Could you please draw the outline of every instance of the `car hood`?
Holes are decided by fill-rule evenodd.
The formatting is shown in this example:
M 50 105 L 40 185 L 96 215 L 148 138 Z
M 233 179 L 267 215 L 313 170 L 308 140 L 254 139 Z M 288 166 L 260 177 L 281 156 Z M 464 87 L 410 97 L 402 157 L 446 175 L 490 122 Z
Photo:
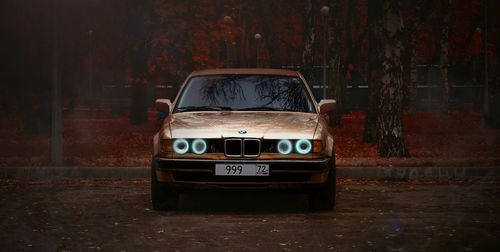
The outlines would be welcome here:
M 219 111 L 215 112 L 189 112 L 172 114 L 170 118 L 167 122 L 169 124 L 172 138 L 218 138 L 239 137 L 252 138 L 275 139 L 309 139 L 313 138 L 318 122 L 319 118 L 318 114 L 297 112 L 268 112 Z M 239 131 L 247 131 L 243 134 Z

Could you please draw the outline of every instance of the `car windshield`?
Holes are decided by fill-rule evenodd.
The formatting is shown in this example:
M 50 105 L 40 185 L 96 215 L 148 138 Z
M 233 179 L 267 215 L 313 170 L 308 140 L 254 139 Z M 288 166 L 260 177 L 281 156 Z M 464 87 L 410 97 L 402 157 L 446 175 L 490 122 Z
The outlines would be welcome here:
M 302 81 L 297 77 L 265 75 L 212 75 L 208 76 L 200 76 L 194 77 L 189 80 L 180 97 L 175 112 L 198 111 L 212 111 L 227 110 L 250 111 L 284 111 L 307 112 L 315 113 L 315 109 Z

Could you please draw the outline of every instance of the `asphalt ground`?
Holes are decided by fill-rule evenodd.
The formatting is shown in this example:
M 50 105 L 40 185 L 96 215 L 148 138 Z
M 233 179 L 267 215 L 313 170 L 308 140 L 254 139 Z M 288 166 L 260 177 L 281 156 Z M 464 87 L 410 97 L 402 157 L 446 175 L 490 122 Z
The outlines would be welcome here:
M 149 179 L 53 179 L 31 180 L 0 179 L 0 248 L 4 251 L 240 251 L 500 251 L 500 183 L 493 181 L 474 181 L 440 180 L 420 182 L 370 181 L 338 180 L 337 206 L 335 212 L 308 212 L 307 195 L 268 191 L 201 191 L 181 194 L 180 210 L 169 212 L 156 212 L 150 208 Z

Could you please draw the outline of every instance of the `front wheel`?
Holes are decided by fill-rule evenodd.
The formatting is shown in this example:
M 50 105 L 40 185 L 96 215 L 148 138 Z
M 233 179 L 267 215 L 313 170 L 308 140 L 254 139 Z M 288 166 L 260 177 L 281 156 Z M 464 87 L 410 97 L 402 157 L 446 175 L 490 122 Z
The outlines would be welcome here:
M 151 197 L 152 205 L 153 209 L 158 211 L 161 210 L 175 210 L 178 204 L 179 194 L 177 191 L 172 188 L 167 187 L 161 184 L 157 179 L 156 170 L 157 166 L 157 162 L 153 159 L 151 167 Z
M 318 188 L 313 190 L 309 192 L 309 208 L 314 211 L 330 211 L 334 210 L 335 205 L 336 189 L 336 171 L 335 167 L 331 167 L 333 168 L 329 172 L 328 177 L 325 183 Z

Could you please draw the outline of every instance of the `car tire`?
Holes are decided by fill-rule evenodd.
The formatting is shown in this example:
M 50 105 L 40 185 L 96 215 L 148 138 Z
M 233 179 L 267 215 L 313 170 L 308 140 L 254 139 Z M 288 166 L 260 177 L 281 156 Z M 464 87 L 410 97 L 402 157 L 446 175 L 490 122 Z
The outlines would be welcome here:
M 309 192 L 309 209 L 313 211 L 333 211 L 335 207 L 336 189 L 336 170 L 333 166 L 328 175 L 326 182 L 318 188 L 313 190 Z
M 175 189 L 166 186 L 162 184 L 157 180 L 156 171 L 157 166 L 157 162 L 153 159 L 151 170 L 151 200 L 153 209 L 159 211 L 166 211 L 173 210 L 177 209 L 179 198 L 179 193 Z

